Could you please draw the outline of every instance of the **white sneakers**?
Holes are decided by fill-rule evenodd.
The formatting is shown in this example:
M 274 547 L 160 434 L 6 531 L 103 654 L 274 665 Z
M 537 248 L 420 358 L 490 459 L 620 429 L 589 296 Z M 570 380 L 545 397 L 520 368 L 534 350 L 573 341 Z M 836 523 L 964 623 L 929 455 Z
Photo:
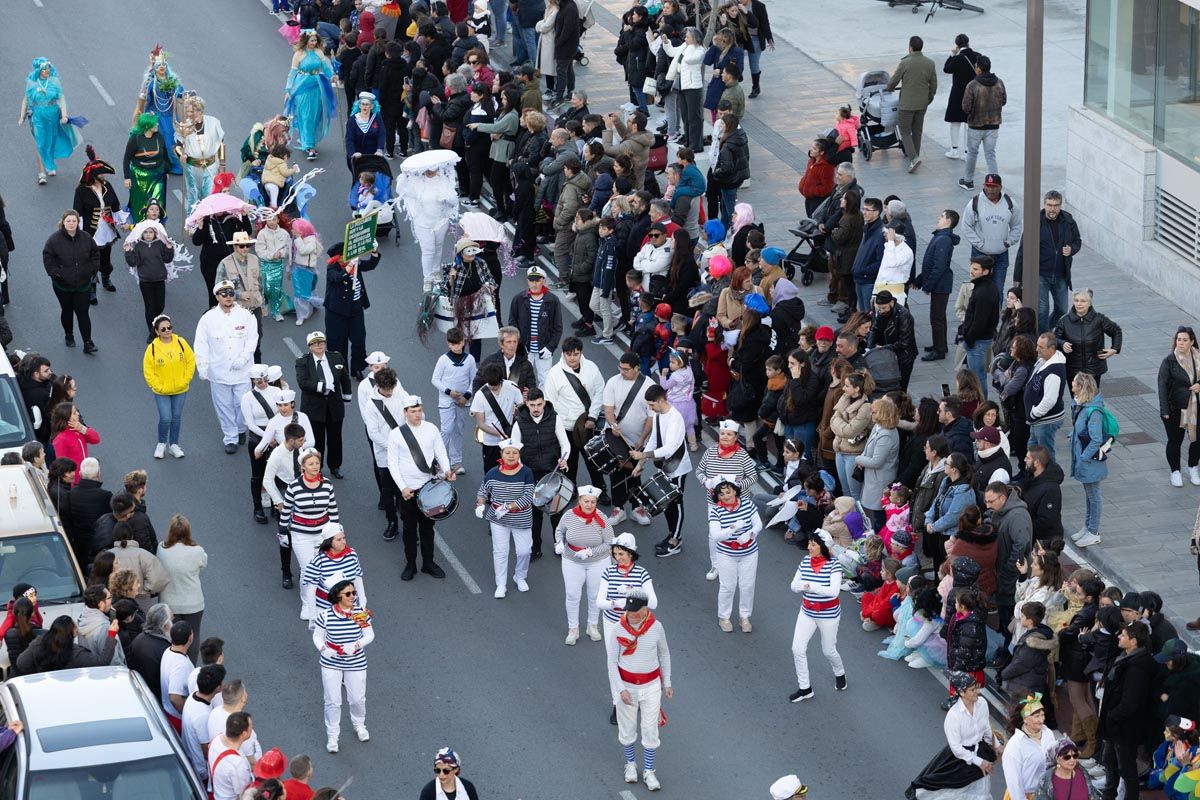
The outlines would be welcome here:
M 920 654 L 914 651 L 904 658 L 910 667 L 916 669 L 921 669 L 931 666 L 929 662 L 924 659 Z
M 633 509 L 632 514 L 633 519 L 640 525 L 644 526 L 648 526 L 652 524 L 652 517 L 641 507 Z
M 616 511 L 616 512 L 608 517 L 609 523 L 614 526 L 619 524 L 625 520 L 627 516 L 623 508 Z
M 507 591 L 506 587 L 501 586 L 496 588 L 494 595 L 494 599 L 503 599 L 506 597 Z
M 529 587 L 528 583 L 524 580 L 517 579 L 515 582 L 518 591 L 523 593 L 529 591 Z
M 712 566 L 705 576 L 707 581 L 712 581 L 717 580 L 718 576 L 718 571 L 716 567 Z
M 862 627 L 864 631 L 872 631 L 879 630 L 880 626 L 872 620 L 868 619 L 864 619 L 862 622 Z
M 733 626 L 731 620 L 727 618 L 719 618 L 718 623 L 720 629 L 725 632 L 733 632 Z
M 1182 488 L 1184 484 L 1180 470 L 1175 470 L 1170 473 L 1170 481 L 1171 485 L 1178 488 Z
M 648 790 L 651 791 L 658 791 L 661 787 L 654 770 L 648 770 L 644 772 L 643 777 Z
M 635 762 L 626 762 L 624 770 L 624 779 L 626 783 L 634 784 L 638 783 L 637 766 Z
M 1188 467 L 1189 482 L 1193 485 L 1200 486 L 1200 466 L 1195 467 Z
M 178 444 L 173 444 L 169 446 L 168 451 L 175 458 L 183 458 L 186 454 Z
M 339 748 L 338 739 L 335 737 L 328 737 L 327 742 L 326 749 L 328 753 L 339 753 Z
M 370 738 L 369 730 L 363 725 L 357 725 L 354 729 L 358 739 L 361 742 L 367 742 Z
M 578 642 L 579 636 L 579 632 L 577 628 L 570 628 L 564 642 L 565 645 L 569 646 L 573 646 Z
M 749 618 L 741 618 L 740 623 L 740 627 L 743 633 L 748 633 L 752 632 L 753 628 Z
M 946 151 L 945 156 L 950 159 L 961 160 L 963 156 L 961 151 L 957 148 L 952 148 Z
M 593 641 L 600 641 L 602 637 L 600 630 L 596 624 L 589 624 L 586 629 L 586 633 L 589 639 Z
M 158 443 L 155 448 L 153 455 L 154 459 L 163 459 L 165 455 L 167 447 L 164 443 Z
M 1089 547 L 1100 543 L 1101 539 L 1097 532 L 1086 531 L 1084 535 L 1074 540 L 1076 546 L 1083 548 Z

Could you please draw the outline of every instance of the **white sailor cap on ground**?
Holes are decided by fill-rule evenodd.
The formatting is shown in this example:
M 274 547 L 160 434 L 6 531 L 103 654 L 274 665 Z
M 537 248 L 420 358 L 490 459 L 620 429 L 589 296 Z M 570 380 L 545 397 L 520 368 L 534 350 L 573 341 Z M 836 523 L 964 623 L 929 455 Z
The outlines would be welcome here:
M 268 372 L 268 366 L 263 364 L 252 364 L 249 370 L 249 376 L 253 379 L 266 379 Z
M 366 356 L 366 364 L 371 366 L 388 364 L 391 358 L 382 351 L 375 351 Z
M 296 394 L 294 390 L 288 389 L 280 390 L 279 396 L 275 403 L 278 404 L 295 403 Z
M 791 774 L 778 779 L 771 785 L 770 790 L 772 800 L 790 800 L 791 798 L 804 797 L 807 795 L 807 787 L 800 782 L 799 778 L 795 774 Z
M 581 486 L 577 489 L 579 497 L 586 497 L 599 498 L 603 491 L 597 487 L 589 485 Z

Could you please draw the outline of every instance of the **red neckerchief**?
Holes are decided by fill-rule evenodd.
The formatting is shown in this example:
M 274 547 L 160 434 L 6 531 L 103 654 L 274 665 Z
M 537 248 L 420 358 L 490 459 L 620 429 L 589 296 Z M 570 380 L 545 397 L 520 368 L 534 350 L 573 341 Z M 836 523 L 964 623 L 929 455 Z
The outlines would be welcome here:
M 632 635 L 630 637 L 617 636 L 617 642 L 622 648 L 622 655 L 631 655 L 636 652 L 638 639 L 653 625 L 655 618 L 652 611 L 647 614 L 647 617 L 639 630 L 635 630 L 629 623 L 627 613 L 623 614 L 620 623 L 621 628 L 625 631 Z
M 731 512 L 735 511 L 738 507 L 741 499 L 735 498 L 732 504 L 727 503 L 723 501 L 718 501 L 717 505 L 718 505 L 728 511 Z
M 820 572 L 824 567 L 828 559 L 822 556 L 810 556 L 810 565 L 814 572 Z
M 631 561 L 627 566 L 623 566 L 619 564 L 616 565 L 618 570 L 624 575 L 628 575 L 631 571 L 633 566 L 635 562 Z
M 351 549 L 348 545 L 341 553 L 335 553 L 331 550 L 325 552 L 326 557 L 332 560 L 338 560 L 353 552 L 352 548 Z
M 718 456 L 722 458 L 728 458 L 734 455 L 740 449 L 740 444 L 736 443 L 731 447 L 728 448 L 718 443 Z
M 545 294 L 547 290 L 543 284 L 542 290 L 536 294 L 530 289 L 529 294 L 530 298 L 535 299 L 541 299 Z
M 580 507 L 576 506 L 572 511 L 576 516 L 584 521 L 585 525 L 596 522 L 602 529 L 606 527 L 606 523 L 597 509 L 589 514 L 582 512 Z
M 519 460 L 515 466 L 507 467 L 503 462 L 503 458 L 498 462 L 501 473 L 505 475 L 513 475 L 520 471 L 522 465 Z
M 302 475 L 301 478 L 304 484 L 304 485 L 313 487 L 314 488 L 320 485 L 324 480 L 323 476 L 319 473 L 314 483 L 310 483 L 309 479 L 306 476 Z

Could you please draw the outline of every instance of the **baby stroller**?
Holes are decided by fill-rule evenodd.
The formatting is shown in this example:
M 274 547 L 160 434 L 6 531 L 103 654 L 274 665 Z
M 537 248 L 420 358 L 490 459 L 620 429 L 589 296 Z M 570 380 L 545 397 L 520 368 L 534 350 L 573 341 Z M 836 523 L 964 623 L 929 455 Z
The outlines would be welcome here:
M 384 157 L 378 155 L 371 154 L 358 156 L 353 162 L 353 179 L 347 196 L 348 204 L 355 218 L 378 211 L 376 233 L 376 238 L 382 240 L 394 234 L 394 243 L 399 246 L 400 240 L 399 232 L 394 223 L 394 205 L 392 188 L 393 178 L 390 165 Z M 375 172 L 376 177 L 373 198 L 364 202 L 360 192 L 358 176 L 365 171 Z
M 856 93 L 860 111 L 859 145 L 866 160 L 870 160 L 874 150 L 898 148 L 905 152 L 897 130 L 900 91 L 886 91 L 891 76 L 885 69 L 864 72 L 858 79 Z
M 783 259 L 785 274 L 789 280 L 793 280 L 798 271 L 801 275 L 802 286 L 811 286 L 817 272 L 828 273 L 828 262 L 825 250 L 817 245 L 822 236 L 813 220 L 806 218 L 799 221 L 796 227 L 788 230 L 793 235 L 800 239 Z M 801 252 L 801 247 L 807 247 L 808 252 Z

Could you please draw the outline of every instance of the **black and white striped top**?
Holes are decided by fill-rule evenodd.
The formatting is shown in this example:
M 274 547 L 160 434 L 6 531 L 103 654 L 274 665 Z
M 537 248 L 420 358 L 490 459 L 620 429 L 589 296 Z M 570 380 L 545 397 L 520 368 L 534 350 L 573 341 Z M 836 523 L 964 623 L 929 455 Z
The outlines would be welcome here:
M 361 613 L 362 609 L 356 601 L 350 615 L 344 615 L 338 608 L 330 607 L 318 616 L 315 622 L 314 641 L 323 640 L 324 645 L 320 651 L 320 663 L 322 667 L 338 670 L 349 671 L 367 670 L 367 662 L 364 649 L 352 654 L 337 651 L 347 651 L 351 645 L 361 642 L 363 647 L 372 640 L 373 636 L 366 633 L 371 627 L 363 628 L 353 616 L 357 613 Z
M 719 445 L 715 444 L 707 448 L 697 467 L 696 474 L 701 483 L 707 486 L 710 479 L 723 475 L 735 476 L 735 482 L 739 489 L 739 496 L 744 499 L 748 499 L 748 493 L 758 479 L 758 468 L 746 449 L 738 445 L 736 451 L 731 456 L 721 457 L 718 452 Z
M 520 530 L 532 529 L 532 507 L 534 482 L 532 469 L 523 465 L 518 471 L 511 475 L 504 474 L 498 465 L 489 470 L 477 494 L 477 498 L 484 501 L 485 519 L 489 522 Z M 501 517 L 497 515 L 497 507 L 507 507 L 510 503 L 517 505 L 517 511 L 510 510 Z
M 329 480 L 321 476 L 319 485 L 311 487 L 306 484 L 303 477 L 299 477 L 289 485 L 284 493 L 283 508 L 280 517 L 280 526 L 286 528 L 294 535 L 320 535 L 322 527 L 328 522 L 339 522 L 339 512 L 333 485 Z
M 528 347 L 532 357 L 536 358 L 538 352 L 541 348 L 539 334 L 540 313 L 545 293 L 536 298 L 529 294 L 530 318 L 530 326 Z
M 633 563 L 627 571 L 615 564 L 611 564 L 602 574 L 597 600 L 605 619 L 613 623 L 619 622 L 624 609 L 626 596 L 631 589 L 639 589 L 647 595 L 647 606 L 652 610 L 657 609 L 657 599 L 652 580 L 647 570 L 639 565 Z
M 578 512 L 577 506 L 563 515 L 555 531 L 555 537 L 563 542 L 567 550 L 563 555 L 573 562 L 589 565 L 609 561 L 611 557 L 611 544 L 614 536 L 612 526 L 605 521 L 601 512 L 597 511 L 593 521 L 585 520 Z M 593 552 L 589 558 L 582 561 L 576 558 L 576 553 L 590 547 Z

